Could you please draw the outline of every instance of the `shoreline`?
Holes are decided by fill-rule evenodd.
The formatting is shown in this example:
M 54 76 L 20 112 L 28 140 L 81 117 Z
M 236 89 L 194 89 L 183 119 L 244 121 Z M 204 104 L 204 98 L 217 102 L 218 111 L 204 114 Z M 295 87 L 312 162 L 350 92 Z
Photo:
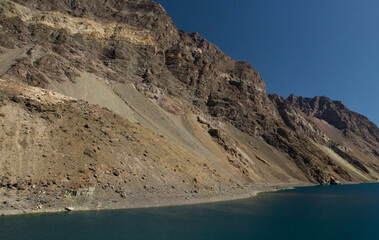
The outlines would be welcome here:
M 175 206 L 182 206 L 189 205 L 210 203 L 245 199 L 258 196 L 258 194 L 266 192 L 276 192 L 276 191 L 292 189 L 299 187 L 315 186 L 315 184 L 306 183 L 301 183 L 287 184 L 282 183 L 276 184 L 258 184 L 247 186 L 244 190 L 228 192 L 227 190 L 216 194 L 198 194 L 196 195 L 192 194 L 168 195 L 162 196 L 158 195 L 154 196 L 147 196 L 143 197 L 139 196 L 129 198 L 116 204 L 109 204 L 109 202 L 105 202 L 99 206 L 70 206 L 68 205 L 64 207 L 61 206 L 42 209 L 17 209 L 2 211 L 0 209 L 0 216 L 8 216 L 36 214 L 53 213 L 92 211 L 115 210 L 137 209 L 142 208 L 151 208 Z
M 222 191 L 216 194 L 200 194 L 196 195 L 192 194 L 187 194 L 144 196 L 146 197 L 136 196 L 127 199 L 114 205 L 106 205 L 97 207 L 93 206 L 85 207 L 87 206 L 64 206 L 41 209 L 30 209 L 24 210 L 18 209 L 2 211 L 0 209 L 0 217 L 11 216 L 37 214 L 62 213 L 93 211 L 116 210 L 138 209 L 147 208 L 154 208 L 176 206 L 181 206 L 201 204 L 239 200 L 256 197 L 258 194 L 270 192 L 274 192 L 293 189 L 301 187 L 309 187 L 320 186 L 319 184 L 315 184 L 304 182 L 288 184 L 290 183 L 266 184 L 253 184 L 248 186 L 243 190 L 231 192 L 227 190 Z M 379 183 L 377 182 L 348 182 L 341 185 L 353 185 L 373 183 Z M 104 204 L 108 204 L 106 201 Z M 67 208 L 73 208 L 70 210 Z

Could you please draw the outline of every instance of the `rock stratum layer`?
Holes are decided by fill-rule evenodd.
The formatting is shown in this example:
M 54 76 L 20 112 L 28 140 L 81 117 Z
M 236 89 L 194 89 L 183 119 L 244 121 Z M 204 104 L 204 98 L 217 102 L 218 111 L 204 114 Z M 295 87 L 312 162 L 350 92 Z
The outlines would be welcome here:
M 349 110 L 342 103 L 325 97 L 305 98 L 292 95 L 286 99 L 276 95 L 267 95 L 264 82 L 255 68 L 248 63 L 235 61 L 198 34 L 179 31 L 161 6 L 151 1 L 55 0 L 5 0 L 0 2 L 0 102 L 0 195 L 0 213 L 60 210 L 66 208 L 83 209 L 150 206 L 232 198 L 263 190 L 295 185 L 376 182 L 379 176 L 379 128 L 365 117 Z

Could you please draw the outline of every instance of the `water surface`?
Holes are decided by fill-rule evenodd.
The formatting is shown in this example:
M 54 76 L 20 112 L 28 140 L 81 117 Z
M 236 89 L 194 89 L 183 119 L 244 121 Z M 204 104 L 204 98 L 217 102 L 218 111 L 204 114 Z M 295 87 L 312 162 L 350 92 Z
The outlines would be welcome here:
M 361 184 L 359 185 L 328 186 L 306 187 L 272 193 L 264 193 L 253 198 L 234 201 L 184 206 L 143 209 L 100 211 L 12 216 L 0 217 L 0 240 L 31 239 L 132 239 L 178 239 L 182 240 L 189 239 L 193 240 L 200 239 L 290 239 L 329 239 L 333 240 L 340 239 L 379 239 L 379 184 Z

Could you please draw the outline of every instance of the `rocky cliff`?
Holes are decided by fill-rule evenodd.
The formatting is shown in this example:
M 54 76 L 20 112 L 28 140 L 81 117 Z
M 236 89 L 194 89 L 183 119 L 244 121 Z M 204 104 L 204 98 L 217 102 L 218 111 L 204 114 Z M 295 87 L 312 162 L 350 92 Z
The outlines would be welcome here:
M 52 207 L 61 206 L 71 201 L 74 206 L 101 207 L 106 203 L 120 201 L 112 207 L 137 206 L 136 202 L 152 203 L 158 199 L 182 196 L 187 200 L 201 193 L 207 198 L 232 192 L 235 196 L 273 184 L 299 185 L 310 184 L 329 184 L 377 181 L 379 174 L 379 128 L 365 117 L 351 111 L 338 101 L 333 101 L 325 97 L 305 98 L 292 95 L 286 99 L 276 95 L 267 95 L 264 82 L 255 68 L 248 63 L 235 61 L 198 34 L 179 31 L 160 4 L 145 0 L 94 0 L 41 1 L 33 0 L 0 1 L 0 69 L 2 101 L 0 118 L 3 130 L 1 137 L 0 173 L 2 177 L 1 189 L 2 199 L 28 197 L 24 208 L 41 207 L 40 200 Z M 88 191 L 90 187 L 92 194 L 74 198 L 72 192 Z M 52 203 L 46 193 L 58 197 L 60 203 Z M 46 168 L 50 174 L 40 174 Z M 1 207 L 9 210 L 9 204 Z

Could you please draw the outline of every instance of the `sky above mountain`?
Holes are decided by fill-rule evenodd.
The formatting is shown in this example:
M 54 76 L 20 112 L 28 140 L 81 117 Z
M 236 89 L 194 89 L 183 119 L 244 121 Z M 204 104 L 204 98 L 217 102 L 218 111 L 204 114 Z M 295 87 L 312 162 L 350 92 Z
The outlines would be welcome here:
M 299 96 L 312 97 L 318 95 L 324 95 L 336 100 L 341 100 L 350 109 L 366 116 L 379 126 L 379 0 L 367 0 L 363 1 L 355 0 L 293 0 L 289 1 L 271 0 L 158 0 L 164 7 L 175 23 L 178 28 L 190 32 L 197 32 L 236 60 L 248 61 L 259 71 L 267 86 L 267 93 L 275 93 L 286 97 L 292 93 Z

